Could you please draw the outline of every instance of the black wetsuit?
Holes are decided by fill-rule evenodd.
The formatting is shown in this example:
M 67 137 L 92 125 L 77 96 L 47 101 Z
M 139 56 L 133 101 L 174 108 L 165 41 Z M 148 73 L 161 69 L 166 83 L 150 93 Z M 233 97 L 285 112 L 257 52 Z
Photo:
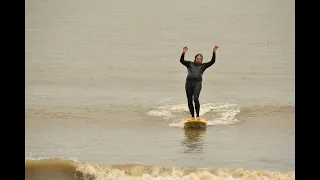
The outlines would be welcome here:
M 197 64 L 191 61 L 188 61 L 184 60 L 184 53 L 182 53 L 180 60 L 181 63 L 186 66 L 188 70 L 188 74 L 186 78 L 185 88 L 188 101 L 188 105 L 191 116 L 194 117 L 194 113 L 193 98 L 194 98 L 196 113 L 197 117 L 199 117 L 200 107 L 199 97 L 201 89 L 202 89 L 202 76 L 204 72 L 206 69 L 214 64 L 216 58 L 215 53 L 213 53 L 211 61 L 205 63 L 199 64 Z

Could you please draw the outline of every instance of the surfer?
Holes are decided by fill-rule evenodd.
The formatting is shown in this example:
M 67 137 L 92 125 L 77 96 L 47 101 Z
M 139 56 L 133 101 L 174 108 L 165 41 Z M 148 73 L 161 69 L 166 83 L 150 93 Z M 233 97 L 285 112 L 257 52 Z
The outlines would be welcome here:
M 220 47 L 216 45 L 215 45 L 213 49 L 213 52 L 211 61 L 202 64 L 203 58 L 202 54 L 197 54 L 195 57 L 194 61 L 188 61 L 184 60 L 185 54 L 188 50 L 187 46 L 183 47 L 183 51 L 181 55 L 180 61 L 183 65 L 187 67 L 188 71 L 188 76 L 187 74 L 186 80 L 185 87 L 189 110 L 192 117 L 193 119 L 194 117 L 194 107 L 196 111 L 196 119 L 200 119 L 199 115 L 200 111 L 200 105 L 199 98 L 200 92 L 202 88 L 202 76 L 204 72 L 207 68 L 211 66 L 215 63 L 216 55 L 216 50 Z M 195 104 L 195 106 L 193 106 L 193 105 L 193 100 Z

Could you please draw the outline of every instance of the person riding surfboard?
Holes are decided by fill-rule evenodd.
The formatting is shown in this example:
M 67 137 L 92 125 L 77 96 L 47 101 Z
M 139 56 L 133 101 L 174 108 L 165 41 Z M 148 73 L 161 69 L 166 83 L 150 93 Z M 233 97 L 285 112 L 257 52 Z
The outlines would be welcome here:
M 203 59 L 203 57 L 200 53 L 196 55 L 194 61 L 189 61 L 184 59 L 185 55 L 188 50 L 187 46 L 183 47 L 183 51 L 180 58 L 180 63 L 187 67 L 188 73 L 186 79 L 185 85 L 185 89 L 188 103 L 188 107 L 192 118 L 195 118 L 194 115 L 194 107 L 196 111 L 196 118 L 196 119 L 200 119 L 199 115 L 200 113 L 200 106 L 199 97 L 202 87 L 202 76 L 205 70 L 214 64 L 216 59 L 216 52 L 219 47 L 220 46 L 215 45 L 213 48 L 213 52 L 212 56 L 211 61 L 204 63 L 202 63 Z M 195 104 L 195 106 L 193 106 L 193 105 L 193 100 Z

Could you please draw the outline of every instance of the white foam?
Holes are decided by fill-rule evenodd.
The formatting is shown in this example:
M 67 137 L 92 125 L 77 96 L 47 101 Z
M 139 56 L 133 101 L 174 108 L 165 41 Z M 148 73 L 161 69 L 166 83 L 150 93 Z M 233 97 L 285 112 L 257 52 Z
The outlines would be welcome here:
M 76 171 L 81 172 L 84 174 L 85 179 L 93 179 L 102 180 L 111 179 L 134 180 L 178 180 L 182 179 L 187 180 L 203 180 L 207 179 L 228 180 L 238 180 L 259 179 L 263 179 L 267 180 L 272 179 L 294 179 L 295 177 L 294 172 L 280 173 L 281 172 L 262 171 L 239 169 L 232 170 L 230 169 L 217 169 L 213 172 L 210 172 L 209 169 L 194 169 L 187 173 L 182 169 L 176 168 L 168 169 L 170 170 L 160 171 L 159 167 L 152 167 L 151 173 L 149 168 L 139 165 L 131 167 L 127 167 L 124 169 L 113 168 L 109 166 L 103 167 L 96 165 L 92 165 L 84 164 L 78 166 Z
M 201 104 L 200 115 L 200 117 L 203 117 L 208 120 L 208 125 L 225 125 L 232 124 L 238 122 L 238 118 L 237 120 L 236 117 L 240 112 L 240 108 L 235 104 L 223 103 L 213 104 L 215 103 L 207 103 L 205 104 Z M 167 105 L 158 107 L 148 112 L 147 115 L 158 117 L 161 117 L 167 120 L 169 119 L 171 121 L 169 124 L 170 127 L 183 127 L 183 120 L 190 117 L 189 116 L 189 110 L 187 104 L 178 104 L 174 105 Z M 208 115 L 206 115 L 210 112 L 212 112 L 212 114 Z
M 209 120 L 208 125 L 224 125 L 233 124 L 239 121 L 236 117 L 240 112 L 240 109 L 234 105 L 228 105 L 220 107 L 218 111 L 220 115 L 220 117 L 215 118 L 211 120 Z
M 170 127 L 183 127 L 184 126 L 183 121 L 184 120 L 179 120 L 181 121 L 175 121 L 169 124 Z
M 168 118 L 172 117 L 172 115 L 169 111 L 165 110 L 161 110 L 161 109 L 159 110 L 152 110 L 147 113 L 148 115 L 152 116 L 163 117 L 167 119 Z
M 31 153 L 31 151 L 29 154 L 25 156 L 25 162 L 30 161 L 45 160 L 51 160 L 55 159 L 64 160 L 68 161 L 79 162 L 76 158 L 70 158 L 58 157 L 52 158 L 54 157 L 47 157 L 33 156 Z

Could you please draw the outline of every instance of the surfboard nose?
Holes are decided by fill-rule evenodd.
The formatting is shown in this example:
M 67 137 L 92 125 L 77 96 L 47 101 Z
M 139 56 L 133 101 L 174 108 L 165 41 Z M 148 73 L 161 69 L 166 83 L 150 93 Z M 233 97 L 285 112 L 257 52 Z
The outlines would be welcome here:
M 206 128 L 207 124 L 207 120 L 203 119 L 187 119 L 189 120 L 185 120 L 184 123 L 184 127 L 187 128 Z

